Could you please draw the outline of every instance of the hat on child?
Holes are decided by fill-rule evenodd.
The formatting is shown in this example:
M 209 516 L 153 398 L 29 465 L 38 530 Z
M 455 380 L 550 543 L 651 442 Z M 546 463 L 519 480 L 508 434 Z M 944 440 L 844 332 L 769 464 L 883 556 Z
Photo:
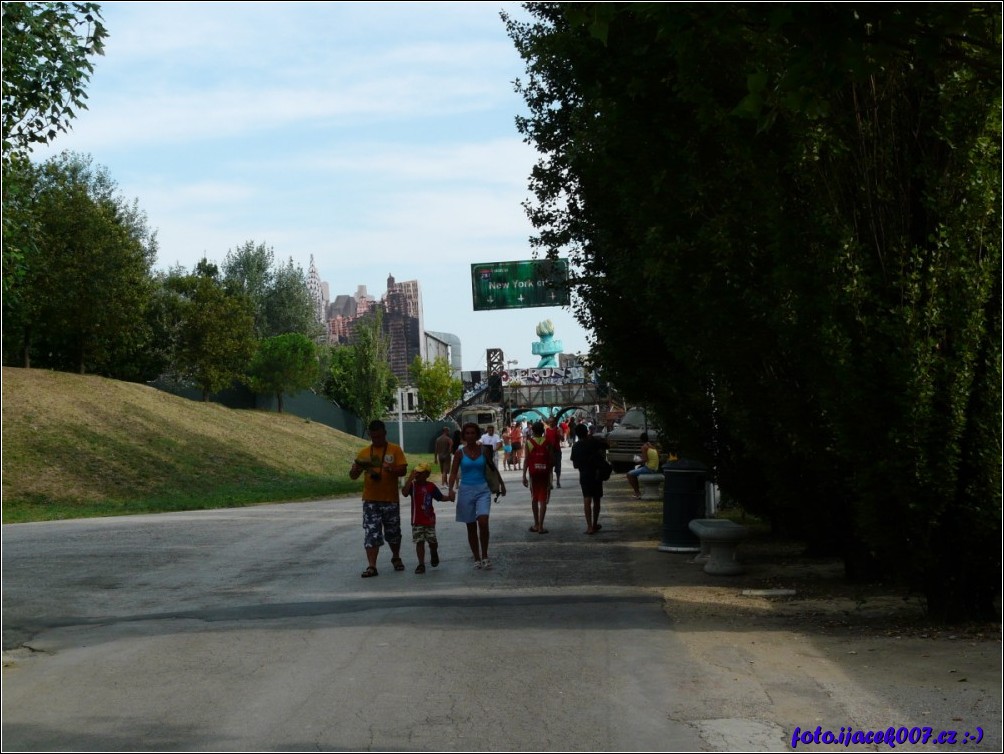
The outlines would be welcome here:
M 430 473 L 431 471 L 430 465 L 427 463 L 419 463 L 415 468 L 415 473 Z

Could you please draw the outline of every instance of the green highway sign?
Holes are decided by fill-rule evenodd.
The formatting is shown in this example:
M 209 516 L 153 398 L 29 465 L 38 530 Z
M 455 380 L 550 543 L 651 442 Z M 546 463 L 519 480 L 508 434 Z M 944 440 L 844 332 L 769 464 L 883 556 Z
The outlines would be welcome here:
M 474 311 L 570 305 L 570 293 L 568 285 L 568 263 L 566 259 L 479 263 L 471 265 L 473 300 Z

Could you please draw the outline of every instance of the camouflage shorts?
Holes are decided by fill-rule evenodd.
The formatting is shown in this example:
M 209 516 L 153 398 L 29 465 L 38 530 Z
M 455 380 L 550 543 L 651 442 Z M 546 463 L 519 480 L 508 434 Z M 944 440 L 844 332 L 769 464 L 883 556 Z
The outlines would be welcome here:
M 392 544 L 399 544 L 402 539 L 401 529 L 400 508 L 396 503 L 364 502 L 363 510 L 364 547 L 369 548 L 381 547 L 386 542 Z
M 428 542 L 431 544 L 437 544 L 437 542 L 435 526 L 419 525 L 412 525 L 413 543 Z

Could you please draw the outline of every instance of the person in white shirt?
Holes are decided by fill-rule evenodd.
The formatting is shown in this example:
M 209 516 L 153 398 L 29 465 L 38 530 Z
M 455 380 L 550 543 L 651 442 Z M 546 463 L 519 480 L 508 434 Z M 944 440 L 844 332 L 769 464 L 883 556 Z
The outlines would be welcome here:
M 480 437 L 479 444 L 484 447 L 490 448 L 489 458 L 494 462 L 497 447 L 502 444 L 502 440 L 500 436 L 495 434 L 495 429 L 493 425 L 488 425 L 485 433 Z

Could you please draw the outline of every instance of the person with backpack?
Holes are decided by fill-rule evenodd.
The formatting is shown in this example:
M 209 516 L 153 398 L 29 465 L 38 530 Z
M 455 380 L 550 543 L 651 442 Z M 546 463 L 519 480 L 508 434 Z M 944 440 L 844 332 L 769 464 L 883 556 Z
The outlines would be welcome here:
M 596 534 L 602 527 L 598 522 L 603 492 L 603 482 L 609 480 L 612 468 L 606 458 L 607 443 L 603 438 L 590 434 L 589 429 L 584 423 L 576 424 L 575 432 L 577 440 L 572 447 L 571 456 L 573 467 L 579 470 L 579 479 L 584 501 L 584 513 L 587 525 L 585 534 L 590 535 Z
M 539 420 L 532 425 L 533 436 L 529 438 L 525 444 L 525 458 L 522 477 L 523 485 L 530 488 L 534 522 L 529 531 L 544 534 L 549 532 L 543 525 L 551 487 L 551 477 L 554 466 L 554 459 L 551 444 L 544 438 L 545 430 L 544 423 Z

